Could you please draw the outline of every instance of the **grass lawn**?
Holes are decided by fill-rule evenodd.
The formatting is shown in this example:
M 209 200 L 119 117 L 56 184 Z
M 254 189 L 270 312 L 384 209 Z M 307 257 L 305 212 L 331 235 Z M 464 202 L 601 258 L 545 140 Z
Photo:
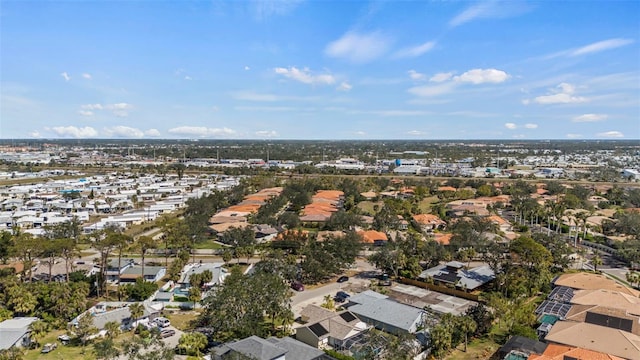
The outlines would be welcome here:
M 445 357 L 446 360 L 457 360 L 480 359 L 488 359 L 498 350 L 500 346 L 489 338 L 482 338 L 480 339 L 474 339 L 473 341 L 469 342 L 467 352 L 464 352 L 464 344 L 459 345 L 458 348 Z
M 207 241 L 200 242 L 195 244 L 194 248 L 197 249 L 221 249 L 225 247 L 219 243 L 215 242 L 212 240 L 205 240 Z
M 374 205 L 378 205 L 380 208 L 384 205 L 382 201 L 375 202 L 371 201 L 362 201 L 357 204 L 357 207 L 361 209 L 364 213 L 367 213 L 373 215 L 376 213 L 373 208 L 374 208 Z
M 171 322 L 171 325 L 175 327 L 180 330 L 185 331 L 190 330 L 190 323 L 199 316 L 200 312 L 196 310 L 196 311 L 190 310 L 192 311 L 182 311 L 165 315 Z
M 432 204 L 439 202 L 439 200 L 437 196 L 433 196 L 431 197 L 427 197 L 422 200 L 419 204 L 419 207 L 423 214 L 427 214 L 430 213 Z
M 77 359 L 95 359 L 95 356 L 92 352 L 92 346 L 88 345 L 84 348 L 85 352 L 83 355 L 81 346 L 68 345 L 64 346 L 56 338 L 66 332 L 62 330 L 57 330 L 49 333 L 40 341 L 41 346 L 35 349 L 26 351 L 24 358 L 25 360 L 44 359 L 68 360 Z M 53 343 L 57 341 L 58 348 L 47 354 L 42 354 L 41 351 L 44 344 L 49 343 Z

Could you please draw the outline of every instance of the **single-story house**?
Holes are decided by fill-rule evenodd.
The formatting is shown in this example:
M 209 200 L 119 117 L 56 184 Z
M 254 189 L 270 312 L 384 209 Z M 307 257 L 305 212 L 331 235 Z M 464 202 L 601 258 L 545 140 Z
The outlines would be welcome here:
M 166 268 L 162 266 L 144 266 L 144 280 L 150 282 L 158 282 L 165 276 L 166 272 Z M 125 269 L 120 277 L 120 283 L 124 284 L 129 283 L 134 283 L 139 278 L 143 276 L 142 271 L 142 266 L 135 265 Z
M 307 323 L 303 326 L 296 328 L 296 339 L 308 345 L 321 349 L 329 348 L 338 349 L 342 348 L 346 341 L 360 334 L 369 328 L 367 324 L 363 322 L 351 312 L 347 311 L 336 312 L 314 305 L 309 305 L 302 310 L 301 315 L 302 320 Z
M 256 336 L 252 336 L 247 338 L 226 343 L 214 348 L 212 360 L 222 360 L 243 358 L 247 358 L 255 360 L 327 360 L 332 359 L 322 351 L 289 337 L 281 338 L 272 337 L 268 339 L 263 339 Z
M 208 283 L 202 285 L 208 287 L 219 285 L 223 283 L 225 278 L 229 275 L 228 269 L 223 268 L 224 264 L 222 263 L 197 263 L 195 264 L 187 264 L 182 270 L 182 274 L 178 284 L 186 287 L 190 286 L 190 277 L 194 274 L 200 274 L 208 270 L 212 273 L 212 280 Z
M 432 278 L 435 283 L 440 283 L 454 286 L 467 291 L 472 291 L 494 280 L 496 275 L 492 269 L 487 265 L 482 266 L 470 269 L 467 269 L 463 263 L 455 261 L 451 261 L 444 264 L 439 265 L 424 271 L 418 277 L 424 279 Z
M 119 275 L 123 274 L 125 270 L 133 266 L 134 264 L 134 260 L 129 258 L 122 258 L 118 264 L 118 259 L 113 259 L 108 262 L 106 271 L 107 281 L 112 282 L 117 282 Z
M 145 320 L 147 319 L 151 320 L 158 316 L 158 315 L 162 309 L 163 305 L 158 306 L 147 302 L 142 302 L 143 306 L 143 313 L 141 317 L 137 319 L 132 319 L 129 307 L 132 303 L 122 302 L 104 302 L 96 305 L 72 320 L 69 324 L 71 326 L 77 326 L 79 318 L 85 314 L 89 314 L 92 318 L 94 327 L 99 330 L 102 330 L 108 322 L 115 322 L 124 327 L 131 325 L 135 321 Z
M 31 344 L 30 333 L 31 332 L 29 328 L 32 323 L 40 319 L 36 317 L 19 317 L 15 318 L 9 319 L 0 322 L 0 350 L 6 350 L 12 347 L 27 347 Z
M 407 305 L 394 301 L 387 296 L 370 290 L 368 290 L 348 298 L 348 304 L 344 306 L 352 313 L 356 315 L 359 319 L 373 326 L 378 329 L 394 334 L 398 334 L 415 333 L 424 323 L 426 312 L 422 309 Z

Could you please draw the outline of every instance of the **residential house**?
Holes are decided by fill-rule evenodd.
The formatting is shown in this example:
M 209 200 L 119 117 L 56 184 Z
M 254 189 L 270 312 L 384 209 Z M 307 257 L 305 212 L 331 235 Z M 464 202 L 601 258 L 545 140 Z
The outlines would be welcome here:
M 418 214 L 413 216 L 413 220 L 419 227 L 423 232 L 432 232 L 435 230 L 443 230 L 446 226 L 446 222 L 441 219 L 436 215 L 429 214 Z
M 125 269 L 122 273 L 120 277 L 120 283 L 124 284 L 129 283 L 134 283 L 139 278 L 143 277 L 145 281 L 152 282 L 158 282 L 165 276 L 166 272 L 166 268 L 162 266 L 144 266 L 144 276 L 142 273 L 142 266 L 135 265 Z
M 30 332 L 30 325 L 39 319 L 36 317 L 15 317 L 17 318 L 8 319 L 0 322 L 0 350 L 6 350 L 12 347 L 28 347 L 31 345 Z
M 520 359 L 526 359 L 531 354 L 542 354 L 547 347 L 547 344 L 543 342 L 521 336 L 512 336 L 497 352 L 499 359 L 507 359 L 511 360 Z
M 122 275 L 126 269 L 131 268 L 134 264 L 134 260 L 129 258 L 125 259 L 123 257 L 118 263 L 118 259 L 111 259 L 107 265 L 106 273 L 107 281 L 110 282 L 117 282 L 120 275 Z
M 151 303 L 144 301 L 143 303 L 143 313 L 141 317 L 137 319 L 132 319 L 129 307 L 132 303 L 122 302 L 105 302 L 99 303 L 72 320 L 69 324 L 71 326 L 77 326 L 79 318 L 85 314 L 89 314 L 93 321 L 93 326 L 98 330 L 104 329 L 106 324 L 110 322 L 115 322 L 119 324 L 124 328 L 130 327 L 134 321 L 143 321 L 152 320 L 159 315 L 164 305 Z
M 356 315 L 359 319 L 373 326 L 378 329 L 397 335 L 417 332 L 420 327 L 424 324 L 424 317 L 426 313 L 423 309 L 399 303 L 391 299 L 388 296 L 369 290 L 348 298 L 348 303 L 345 307 L 352 313 Z
M 373 230 L 368 230 L 364 231 L 360 231 L 356 232 L 362 237 L 362 243 L 367 244 L 371 244 L 375 246 L 381 246 L 387 243 L 388 239 L 387 235 L 385 233 Z
M 272 337 L 265 340 L 256 336 L 252 336 L 247 338 L 225 343 L 213 349 L 213 360 L 227 360 L 236 359 L 241 357 L 256 360 L 328 360 L 333 359 L 322 351 L 303 343 L 289 337 L 281 338 Z
M 589 350 L 583 348 L 554 344 L 549 344 L 543 352 L 530 354 L 528 360 L 583 360 L 623 360 L 623 358 L 617 356 L 595 351 Z
M 565 321 L 558 321 L 553 326 L 549 333 L 545 336 L 545 341 L 551 344 L 559 344 L 582 348 L 616 356 L 627 359 L 634 360 L 640 360 L 640 336 L 624 331 L 617 329 L 583 322 Z
M 624 286 L 609 278 L 603 275 L 584 272 L 580 272 L 576 273 L 570 273 L 561 275 L 552 280 L 552 286 L 563 286 L 578 290 L 610 290 L 630 295 L 633 297 L 640 297 L 640 291 Z
M 453 286 L 459 289 L 467 291 L 473 291 L 494 280 L 496 275 L 492 269 L 487 265 L 476 267 L 468 270 L 463 263 L 455 261 L 451 261 L 423 271 L 418 277 L 422 279 L 433 279 L 434 283 Z
M 202 285 L 208 287 L 219 285 L 223 283 L 225 278 L 229 275 L 228 269 L 223 268 L 224 264 L 222 263 L 199 263 L 195 264 L 187 264 L 182 270 L 182 274 L 180 279 L 177 283 L 185 287 L 190 287 L 190 277 L 195 274 L 200 274 L 208 270 L 212 273 L 212 280 L 208 283 Z
M 301 314 L 301 318 L 306 324 L 300 327 L 296 328 L 296 339 L 308 345 L 321 349 L 332 348 L 338 350 L 342 349 L 348 340 L 357 336 L 368 329 L 369 327 L 351 312 L 347 311 L 336 312 L 314 305 L 309 305 L 302 310 Z

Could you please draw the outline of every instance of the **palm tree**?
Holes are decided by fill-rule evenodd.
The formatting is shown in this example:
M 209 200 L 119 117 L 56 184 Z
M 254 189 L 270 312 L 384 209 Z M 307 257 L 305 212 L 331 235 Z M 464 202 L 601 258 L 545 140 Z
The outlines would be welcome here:
M 156 242 L 151 237 L 147 236 L 142 236 L 138 238 L 136 246 L 139 250 L 141 255 L 142 277 L 144 281 L 145 260 L 145 256 L 148 250 L 156 248 L 157 246 Z
M 596 272 L 598 271 L 597 268 L 598 266 L 603 264 L 603 262 L 601 258 L 597 255 L 595 255 L 592 259 L 592 263 L 594 267 L 594 271 Z
M 626 273 L 626 280 L 633 286 L 636 284 L 640 284 L 640 273 L 634 271 L 630 271 Z
M 30 338 L 33 343 L 37 346 L 39 345 L 39 340 L 48 332 L 49 328 L 49 324 L 42 320 L 36 320 L 29 325 L 30 334 Z
M 118 322 L 112 321 L 106 323 L 104 328 L 107 330 L 107 336 L 109 339 L 113 339 L 117 337 L 119 335 L 120 331 L 120 325 Z
M 188 296 L 188 300 L 193 302 L 194 306 L 193 307 L 194 311 L 196 307 L 196 303 L 201 299 L 202 294 L 200 288 L 196 286 L 191 286 L 189 289 Z
M 143 316 L 144 312 L 144 307 L 142 303 L 136 302 L 138 303 L 133 303 L 129 305 L 129 309 L 134 322 L 136 321 Z
M 461 316 L 459 325 L 465 336 L 465 346 L 464 351 L 467 352 L 468 339 L 468 335 L 475 332 L 477 328 L 477 324 L 471 317 L 467 316 Z

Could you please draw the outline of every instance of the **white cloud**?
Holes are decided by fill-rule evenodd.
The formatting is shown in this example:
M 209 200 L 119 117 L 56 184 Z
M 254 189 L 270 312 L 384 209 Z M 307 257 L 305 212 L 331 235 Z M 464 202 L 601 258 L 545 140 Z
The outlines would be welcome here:
M 114 104 L 110 104 L 105 106 L 105 109 L 110 110 L 111 110 L 113 114 L 119 117 L 127 117 L 128 115 L 128 111 L 133 108 L 133 105 L 126 103 L 118 103 Z
M 87 126 L 88 127 L 65 126 L 59 126 L 51 128 L 51 129 L 55 134 L 61 137 L 70 138 L 88 138 L 95 137 L 99 134 L 94 128 Z
M 352 111 L 348 111 L 349 114 L 367 114 L 380 116 L 387 117 L 405 117 L 419 116 L 431 114 L 431 112 L 419 110 L 354 110 Z
M 285 15 L 289 13 L 295 9 L 302 0 L 253 0 L 248 3 L 255 16 L 259 20 L 265 20 L 271 17 L 276 16 L 280 16 Z
M 315 85 L 318 84 L 326 85 L 330 85 L 335 83 L 335 77 L 329 74 L 325 74 L 313 75 L 308 68 L 299 69 L 295 67 L 285 68 L 278 67 L 274 69 L 275 73 L 294 80 L 307 84 Z
M 81 105 L 81 110 L 78 112 L 85 116 L 91 116 L 83 114 L 83 110 L 86 112 L 90 112 L 98 110 L 106 110 L 110 111 L 115 115 L 119 117 L 124 117 L 128 116 L 128 111 L 133 109 L 133 105 L 128 103 L 117 103 L 113 104 L 105 104 L 107 105 L 99 104 L 89 104 Z
M 429 81 L 434 82 L 443 82 L 449 80 L 453 77 L 453 72 L 449 72 L 445 73 L 438 73 L 433 76 L 429 79 Z
M 83 78 L 88 80 L 92 80 L 92 78 L 91 74 L 87 73 L 83 73 L 82 76 Z
M 150 137 L 160 137 L 161 135 L 161 134 L 158 129 L 153 128 L 151 129 L 149 129 L 144 132 L 144 135 Z
M 366 136 L 366 132 L 362 131 L 358 131 L 354 132 L 354 135 L 362 137 L 362 136 Z
M 435 47 L 436 43 L 435 41 L 431 41 L 411 47 L 404 48 L 395 53 L 394 56 L 396 58 L 411 58 L 420 56 L 427 52 L 431 51 Z
M 610 39 L 593 43 L 577 49 L 570 53 L 571 56 L 576 56 L 594 53 L 617 48 L 628 45 L 634 42 L 634 39 L 614 38 L 615 39 Z
M 222 128 L 212 128 L 193 126 L 183 126 L 174 128 L 167 130 L 171 134 L 185 136 L 202 138 L 215 137 L 221 137 L 230 136 L 236 134 L 236 131 L 226 127 Z
M 412 80 L 416 80 L 416 81 L 420 80 L 424 80 L 426 77 L 426 75 L 418 72 L 412 69 L 407 72 Z
M 104 128 L 104 133 L 107 137 L 112 138 L 142 138 L 144 135 L 143 131 L 139 130 L 139 129 L 121 125 L 107 128 Z
M 525 135 L 523 134 L 516 134 L 512 136 L 512 138 L 517 139 L 521 139 L 525 138 Z
M 30 132 L 28 136 L 31 138 L 42 138 L 42 136 L 39 131 L 35 130 L 37 131 L 34 131 Z
M 187 76 L 184 77 L 184 80 L 192 80 L 192 77 L 187 75 Z
M 429 85 L 413 87 L 408 90 L 408 92 L 414 95 L 422 97 L 430 97 L 437 96 L 449 93 L 453 91 L 455 87 L 455 83 L 451 82 L 444 83 L 437 85 Z
M 249 66 L 245 66 L 244 69 L 245 71 L 249 71 L 250 69 L 250 67 Z
M 507 129 L 511 130 L 515 130 L 517 127 L 518 126 L 514 123 L 505 123 L 504 125 Z
M 94 112 L 89 110 L 79 110 L 78 112 L 81 116 L 90 117 L 94 115 Z
M 346 82 L 341 82 L 341 83 L 336 89 L 340 91 L 350 91 L 352 89 L 352 85 Z
M 256 130 L 255 135 L 261 138 L 273 138 L 278 136 L 278 134 L 276 131 L 272 130 L 260 130 L 262 131 L 257 131 Z
M 517 1 L 484 1 L 469 7 L 450 20 L 449 24 L 452 28 L 476 19 L 490 19 L 505 18 L 519 15 L 529 10 L 528 6 L 525 2 Z
M 88 110 L 102 110 L 103 108 L 104 107 L 100 104 L 84 104 L 86 105 L 81 105 L 81 109 Z
M 609 116 L 605 114 L 598 114 L 588 113 L 590 114 L 585 114 L 577 116 L 572 119 L 573 122 L 596 122 L 606 120 Z
M 605 132 L 599 133 L 597 135 L 598 137 L 613 138 L 623 138 L 624 136 L 625 135 L 621 132 L 619 131 L 609 131 Z
M 266 93 L 259 93 L 249 90 L 244 90 L 230 93 L 233 98 L 237 100 L 251 101 L 258 102 L 268 102 L 291 101 L 316 101 L 320 99 L 319 97 L 309 96 L 283 96 L 274 94 Z
M 575 87 L 573 85 L 566 83 L 561 83 L 554 89 L 550 89 L 550 94 L 536 97 L 532 100 L 539 104 L 559 104 L 578 103 L 585 102 L 588 100 L 586 98 L 579 96 L 574 96 L 575 91 Z
M 63 77 L 66 82 L 70 81 L 71 77 L 70 76 L 67 72 L 62 72 L 60 75 Z
M 325 49 L 325 54 L 330 57 L 341 58 L 354 63 L 364 63 L 369 62 L 385 54 L 388 50 L 392 42 L 389 37 L 379 32 L 375 32 L 366 34 L 362 34 L 351 31 L 346 33 L 340 38 L 328 44 Z
M 538 125 L 533 123 L 528 123 L 524 125 L 525 128 L 530 129 L 534 129 L 538 128 Z
M 454 77 L 454 80 L 460 82 L 466 82 L 474 84 L 491 83 L 501 83 L 509 79 L 511 77 L 507 73 L 501 70 L 493 69 L 473 69 L 464 73 L 459 76 Z
M 407 132 L 408 135 L 415 136 L 419 136 L 425 134 L 424 132 L 417 130 L 411 130 Z
M 570 139 L 575 139 L 584 137 L 583 136 L 582 134 L 568 133 L 570 134 L 566 134 L 566 137 Z

